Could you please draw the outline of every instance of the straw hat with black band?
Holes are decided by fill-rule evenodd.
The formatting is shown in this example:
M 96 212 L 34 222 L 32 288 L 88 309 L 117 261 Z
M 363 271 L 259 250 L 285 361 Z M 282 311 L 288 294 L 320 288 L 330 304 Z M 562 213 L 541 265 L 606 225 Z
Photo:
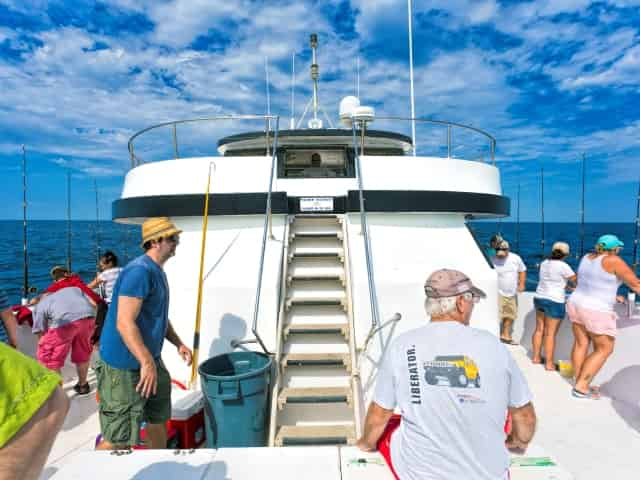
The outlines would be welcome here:
M 182 233 L 182 230 L 178 229 L 169 219 L 168 217 L 154 217 L 146 220 L 142 225 L 142 245 L 150 241 L 157 240 L 173 235 Z

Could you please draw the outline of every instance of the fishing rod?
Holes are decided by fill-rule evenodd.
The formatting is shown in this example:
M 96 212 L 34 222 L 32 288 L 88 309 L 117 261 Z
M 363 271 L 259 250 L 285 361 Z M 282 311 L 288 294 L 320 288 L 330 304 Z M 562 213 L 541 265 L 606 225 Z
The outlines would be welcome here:
M 22 162 L 23 192 L 23 289 L 22 304 L 26 305 L 28 301 L 29 289 L 28 254 L 28 245 L 27 241 L 28 237 L 27 226 L 27 168 L 26 149 L 25 145 L 22 145 Z
M 580 234 L 580 242 L 579 257 L 577 258 L 582 258 L 584 254 L 585 225 L 585 192 L 586 164 L 586 160 L 584 152 L 582 155 L 582 176 L 581 199 L 581 204 L 580 213 L 581 217 Z
M 517 201 L 516 220 L 515 243 L 516 251 L 520 253 L 520 183 L 518 183 L 517 188 Z
M 545 226 L 544 203 L 544 169 L 541 165 L 540 178 L 540 184 L 541 206 L 541 253 L 540 257 L 542 260 L 545 256 Z
M 67 173 L 67 254 L 66 267 L 68 272 L 71 272 L 72 265 L 71 246 L 72 231 L 71 228 L 71 173 L 69 170 Z
M 204 266 L 205 259 L 207 228 L 208 223 L 209 201 L 209 196 L 211 181 L 211 177 L 212 165 L 215 171 L 215 164 L 210 161 L 208 172 L 207 184 L 205 193 L 202 230 L 200 259 L 196 313 L 192 353 L 191 376 L 189 385 L 193 390 L 197 376 L 200 338 L 201 314 L 202 306 Z
M 95 201 L 96 213 L 96 227 L 95 225 L 96 230 L 95 234 L 96 244 L 96 265 L 98 265 L 100 260 L 100 227 L 99 223 L 100 219 L 99 214 L 99 196 L 97 182 L 94 178 Z
M 635 222 L 636 228 L 634 241 L 633 258 L 632 268 L 635 274 L 638 266 L 638 248 L 640 233 L 640 181 L 638 187 L 636 209 L 636 213 Z

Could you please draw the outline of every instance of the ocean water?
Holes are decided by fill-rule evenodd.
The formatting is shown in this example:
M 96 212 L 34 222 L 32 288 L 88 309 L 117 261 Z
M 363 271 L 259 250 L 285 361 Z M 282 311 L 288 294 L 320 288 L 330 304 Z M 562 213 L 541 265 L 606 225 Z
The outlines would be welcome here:
M 119 258 L 122 266 L 143 252 L 140 247 L 140 227 L 111 222 L 71 221 L 71 268 L 88 282 L 95 276 L 98 249 L 103 252 L 108 249 L 113 251 Z M 28 225 L 28 251 L 29 285 L 39 290 L 45 288 L 50 282 L 49 271 L 53 265 L 66 264 L 69 237 L 67 221 L 30 221 Z M 510 243 L 513 251 L 520 254 L 528 267 L 527 290 L 535 290 L 537 283 L 537 268 L 541 260 L 542 249 L 541 240 L 541 223 L 521 223 L 519 238 L 516 234 L 516 223 L 477 221 L 469 224 L 481 244 L 486 245 L 493 234 L 499 231 Z M 23 285 L 23 229 L 21 221 L 0 221 L 0 287 L 6 291 L 12 302 L 19 303 Z M 591 250 L 600 234 L 611 233 L 616 235 L 626 244 L 621 256 L 631 265 L 633 261 L 633 248 L 635 236 L 635 224 L 599 223 L 585 223 L 584 246 L 585 252 Z M 564 241 L 570 244 L 573 256 L 567 262 L 575 269 L 577 265 L 580 246 L 580 225 L 576 223 L 545 223 L 545 255 L 549 252 L 554 241 Z

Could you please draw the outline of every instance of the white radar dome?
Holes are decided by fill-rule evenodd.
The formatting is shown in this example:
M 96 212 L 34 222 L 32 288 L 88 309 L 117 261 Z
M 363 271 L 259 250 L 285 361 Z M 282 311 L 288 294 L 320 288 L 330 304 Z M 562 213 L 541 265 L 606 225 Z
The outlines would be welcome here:
M 359 106 L 352 113 L 352 120 L 359 122 L 370 122 L 374 121 L 375 117 L 375 111 L 373 107 Z
M 339 116 L 341 121 L 346 127 L 350 128 L 352 124 L 352 116 L 355 110 L 360 107 L 360 102 L 358 98 L 354 96 L 347 96 L 342 99 L 339 106 Z

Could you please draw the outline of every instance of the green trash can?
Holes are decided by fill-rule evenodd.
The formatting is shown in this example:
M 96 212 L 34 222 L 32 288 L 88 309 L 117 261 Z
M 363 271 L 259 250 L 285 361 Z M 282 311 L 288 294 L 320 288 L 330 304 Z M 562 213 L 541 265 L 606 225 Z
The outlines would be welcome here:
M 265 446 L 267 441 L 268 399 L 272 360 L 269 356 L 256 352 L 232 352 L 213 357 L 202 363 L 199 367 L 202 391 L 205 399 L 205 419 L 207 448 Z

